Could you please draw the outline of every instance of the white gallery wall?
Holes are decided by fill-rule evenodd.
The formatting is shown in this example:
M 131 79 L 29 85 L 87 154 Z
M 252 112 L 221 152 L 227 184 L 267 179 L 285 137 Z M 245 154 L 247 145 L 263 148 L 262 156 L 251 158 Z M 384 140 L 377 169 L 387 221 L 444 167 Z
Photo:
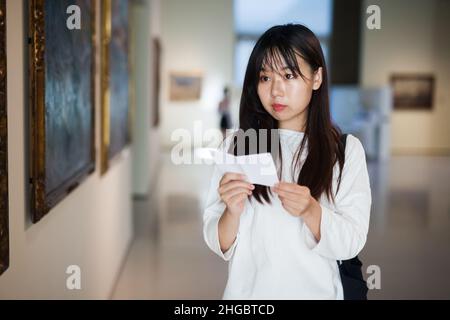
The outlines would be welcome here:
M 120 157 L 113 162 L 105 176 L 100 176 L 99 163 L 99 152 L 97 152 L 96 170 L 86 180 L 36 224 L 31 224 L 29 216 L 29 201 L 27 175 L 28 156 L 26 144 L 28 131 L 27 124 L 27 115 L 28 103 L 26 95 L 27 77 L 26 33 L 24 29 L 26 1 L 7 1 L 7 45 L 8 91 L 9 204 L 10 250 L 10 267 L 0 278 L 0 298 L 101 299 L 108 298 L 113 290 L 114 284 L 133 234 L 133 225 L 131 204 L 132 184 L 131 155 L 130 148 L 126 148 Z M 81 269 L 81 290 L 67 290 L 66 285 L 66 268 L 71 265 L 78 265 Z M 96 146 L 99 151 L 100 121 L 100 82 L 99 73 L 97 68 L 96 86 Z M 97 18 L 97 31 L 101 23 Z M 99 55 L 97 55 L 97 67 L 99 66 Z
M 363 9 L 374 3 L 381 8 L 381 30 L 369 30 L 365 25 L 365 19 L 368 15 L 363 19 L 362 30 L 361 82 L 363 86 L 381 86 L 389 83 L 389 78 L 392 73 L 430 73 L 435 75 L 434 108 L 430 111 L 393 111 L 391 119 L 391 145 L 393 154 L 450 154 L 450 89 L 450 38 L 448 34 L 450 27 L 450 1 L 444 0 L 364 0 Z
M 194 122 L 199 120 L 203 130 L 218 128 L 219 124 L 217 105 L 222 97 L 223 87 L 232 83 L 234 34 L 233 27 L 233 1 L 227 0 L 163 0 L 161 4 L 161 32 L 163 65 L 161 77 L 161 120 L 160 137 L 163 147 L 173 146 L 178 141 L 171 141 L 171 135 L 175 129 L 185 129 L 192 133 L 194 128 Z M 169 101 L 169 74 L 172 71 L 190 72 L 191 71 L 203 73 L 203 81 L 201 99 L 193 102 L 177 102 Z
M 133 157 L 132 167 L 133 185 L 133 195 L 139 197 L 144 197 L 148 195 L 156 178 L 159 162 L 160 143 L 159 138 L 159 127 L 153 127 L 153 97 L 155 93 L 153 90 L 153 75 L 154 71 L 153 60 L 152 39 L 155 37 L 160 38 L 160 0 L 133 0 L 131 3 L 131 14 L 133 18 L 131 19 L 132 37 L 133 49 L 131 53 L 132 57 L 132 73 L 135 81 L 134 96 L 134 112 L 133 119 L 134 123 L 132 135 L 133 143 L 131 150 Z

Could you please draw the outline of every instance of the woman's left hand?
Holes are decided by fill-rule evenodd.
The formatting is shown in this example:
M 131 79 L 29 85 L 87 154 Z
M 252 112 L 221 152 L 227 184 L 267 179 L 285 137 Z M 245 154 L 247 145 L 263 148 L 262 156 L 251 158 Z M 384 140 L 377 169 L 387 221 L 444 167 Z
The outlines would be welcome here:
M 279 197 L 283 206 L 291 215 L 299 217 L 301 216 L 308 215 L 316 208 L 318 204 L 316 200 L 311 196 L 310 191 L 308 187 L 299 185 L 294 183 L 280 182 L 274 186 L 273 190 Z
M 315 237 L 316 241 L 320 241 L 321 237 L 321 232 L 320 227 L 322 215 L 322 210 L 318 201 L 311 196 L 310 191 L 308 187 L 292 183 L 280 182 L 273 188 L 274 192 L 277 193 L 281 201 L 282 205 L 291 215 L 302 218 Z

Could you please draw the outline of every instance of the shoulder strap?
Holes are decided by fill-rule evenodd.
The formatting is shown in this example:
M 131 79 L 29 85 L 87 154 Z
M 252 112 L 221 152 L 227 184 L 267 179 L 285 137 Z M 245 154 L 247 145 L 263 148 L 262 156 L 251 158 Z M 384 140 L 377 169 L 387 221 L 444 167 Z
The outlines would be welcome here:
M 340 142 L 342 145 L 342 149 L 339 150 L 339 147 L 338 149 L 343 158 L 345 164 L 345 155 L 346 143 L 347 135 L 349 134 L 341 134 L 340 138 Z M 341 174 L 339 176 L 339 185 L 337 190 L 339 190 Z
M 343 143 L 344 149 L 345 150 L 347 135 L 349 134 L 342 134 L 340 137 L 342 145 Z
M 349 134 L 343 134 L 340 136 L 340 140 L 343 146 L 344 154 L 344 162 L 345 160 L 345 155 L 346 143 L 347 135 Z

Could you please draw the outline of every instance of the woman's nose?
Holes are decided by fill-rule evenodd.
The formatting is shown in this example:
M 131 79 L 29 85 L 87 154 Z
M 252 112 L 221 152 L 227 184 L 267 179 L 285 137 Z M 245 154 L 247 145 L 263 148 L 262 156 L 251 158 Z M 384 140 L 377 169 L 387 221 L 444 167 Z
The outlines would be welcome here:
M 282 80 L 278 79 L 276 79 L 272 82 L 271 91 L 271 96 L 273 97 L 284 96 L 284 89 Z

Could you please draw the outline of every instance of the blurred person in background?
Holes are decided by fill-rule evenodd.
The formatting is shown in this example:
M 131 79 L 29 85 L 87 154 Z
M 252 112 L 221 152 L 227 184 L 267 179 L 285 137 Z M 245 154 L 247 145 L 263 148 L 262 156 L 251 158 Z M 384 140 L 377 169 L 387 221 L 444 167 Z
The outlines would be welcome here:
M 225 139 L 226 130 L 231 128 L 232 126 L 230 112 L 230 95 L 229 88 L 225 87 L 223 91 L 223 97 L 219 104 L 218 109 L 220 116 L 220 128 L 222 132 L 222 135 Z

